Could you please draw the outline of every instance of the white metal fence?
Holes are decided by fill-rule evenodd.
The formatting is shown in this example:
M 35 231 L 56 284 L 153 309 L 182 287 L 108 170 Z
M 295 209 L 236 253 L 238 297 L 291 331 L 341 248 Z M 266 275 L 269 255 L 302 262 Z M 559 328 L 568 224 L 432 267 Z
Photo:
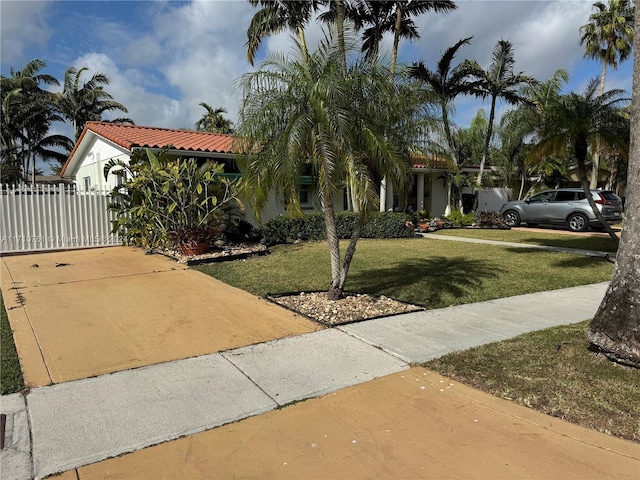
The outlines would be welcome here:
M 13 186 L 3 185 L 0 197 L 0 249 L 2 253 L 81 248 L 117 245 L 121 244 L 121 239 L 111 233 L 111 221 L 115 218 L 114 213 L 108 211 L 108 193 L 101 191 L 76 191 L 74 187 L 41 185 L 32 186 Z

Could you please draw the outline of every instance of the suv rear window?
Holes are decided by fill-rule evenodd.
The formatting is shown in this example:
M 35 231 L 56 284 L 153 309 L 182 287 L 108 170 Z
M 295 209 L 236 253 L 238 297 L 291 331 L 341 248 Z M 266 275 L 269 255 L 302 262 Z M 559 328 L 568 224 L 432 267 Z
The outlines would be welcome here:
M 602 192 L 598 192 L 604 199 L 612 201 L 616 201 L 618 200 L 618 196 L 613 192 L 609 191 L 604 191 Z

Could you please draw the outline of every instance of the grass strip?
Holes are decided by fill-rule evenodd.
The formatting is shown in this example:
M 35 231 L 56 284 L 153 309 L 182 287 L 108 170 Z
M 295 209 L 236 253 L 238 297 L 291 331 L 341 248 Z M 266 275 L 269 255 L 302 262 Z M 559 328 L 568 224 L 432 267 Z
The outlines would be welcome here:
M 364 239 L 360 241 L 345 286 L 346 290 L 377 295 L 385 295 L 398 300 L 432 308 L 476 302 L 511 296 L 576 286 L 610 280 L 614 266 L 604 259 L 554 252 L 527 250 L 498 246 L 457 242 L 428 242 L 421 238 L 408 239 Z M 327 290 L 330 279 L 329 253 L 325 242 L 310 242 L 291 245 L 272 246 L 270 255 L 240 261 L 203 265 L 194 268 L 232 285 L 257 295 L 302 291 Z M 346 243 L 340 245 L 344 253 Z
M 17 392 L 24 388 L 24 382 L 19 360 L 14 341 L 12 332 L 1 293 L 0 294 L 0 392 L 2 395 Z
M 618 365 L 589 350 L 586 338 L 587 321 L 576 324 L 558 327 L 522 335 L 516 338 L 450 354 L 424 364 L 424 366 L 463 383 L 517 403 L 582 426 L 629 440 L 640 442 L 640 370 Z
M 588 233 L 580 235 L 557 234 L 533 231 L 530 232 L 515 230 L 471 229 L 463 228 L 458 229 L 444 229 L 430 234 L 449 236 L 453 236 L 517 243 L 526 243 L 536 245 L 551 246 L 565 248 L 609 252 L 617 252 L 617 245 L 611 238 L 599 236 L 593 236 Z

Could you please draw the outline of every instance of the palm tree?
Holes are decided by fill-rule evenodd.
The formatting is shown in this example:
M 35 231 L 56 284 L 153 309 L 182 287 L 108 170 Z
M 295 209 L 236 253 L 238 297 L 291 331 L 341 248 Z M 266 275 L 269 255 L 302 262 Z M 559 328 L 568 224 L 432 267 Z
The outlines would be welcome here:
M 640 41 L 636 35 L 635 40 L 635 54 L 633 76 L 633 88 L 631 142 L 629 155 L 626 217 L 616 258 L 616 265 L 612 279 L 604 298 L 589 326 L 587 337 L 591 343 L 613 360 L 640 368 L 640 314 L 640 277 L 638 273 L 640 269 Z M 636 11 L 636 21 L 640 20 L 640 14 Z
M 633 2 L 628 0 L 609 0 L 608 6 L 601 2 L 597 2 L 593 4 L 597 11 L 591 14 L 588 23 L 580 27 L 581 38 L 579 43 L 585 46 L 585 57 L 594 59 L 602 62 L 602 71 L 600 79 L 600 94 L 604 93 L 606 75 L 608 66 L 617 69 L 619 63 L 623 62 L 631 55 L 634 38 L 634 12 L 635 8 Z
M 252 7 L 263 6 L 253 17 L 247 32 L 248 41 L 245 45 L 247 49 L 247 57 L 250 64 L 254 64 L 255 55 L 264 37 L 282 32 L 286 30 L 291 30 L 297 33 L 303 57 L 306 57 L 308 51 L 304 32 L 304 28 L 311 18 L 312 14 L 316 11 L 321 2 L 317 0 L 294 1 L 278 0 L 248 0 Z
M 453 103 L 456 97 L 471 92 L 471 85 L 469 81 L 469 74 L 462 63 L 452 69 L 452 62 L 459 48 L 470 43 L 471 37 L 467 37 L 446 50 L 438 62 L 437 67 L 435 71 L 430 70 L 421 62 L 412 66 L 408 71 L 410 77 L 423 84 L 430 92 L 434 94 L 440 107 L 442 118 L 442 124 L 447 149 L 455 170 L 458 164 L 449 115 L 453 108 Z M 449 215 L 451 206 L 449 201 L 446 208 L 445 215 Z M 446 187 L 450 198 L 451 183 L 447 183 Z
M 30 166 L 32 180 L 35 184 L 36 164 L 38 159 L 47 161 L 52 159 L 62 161 L 68 155 L 61 148 L 69 152 L 73 146 L 71 140 L 62 135 L 48 135 L 52 123 L 63 120 L 54 101 L 53 94 L 41 88 L 41 84 L 48 85 L 59 85 L 58 81 L 55 77 L 39 72 L 47 66 L 44 61 L 37 59 L 31 61 L 20 71 L 10 70 L 10 77 L 1 76 L 2 104 L 2 150 L 3 160 L 14 166 L 19 164 L 22 177 L 26 179 Z
M 529 101 L 508 112 L 502 118 L 500 124 L 501 144 L 503 152 L 507 158 L 509 166 L 516 167 L 520 185 L 518 199 L 522 198 L 526 179 L 534 170 L 541 173 L 547 170 L 543 163 L 548 159 L 535 159 L 529 158 L 530 140 L 543 131 L 550 111 L 558 102 L 562 86 L 568 82 L 568 74 L 565 70 L 559 69 L 546 81 L 539 84 L 526 85 L 522 90 L 522 96 Z M 549 165 L 553 171 L 555 165 Z
M 299 44 L 296 59 L 277 54 L 270 55 L 256 72 L 244 75 L 239 81 L 244 93 L 238 130 L 238 146 L 247 154 L 239 163 L 248 189 L 252 192 L 255 210 L 259 213 L 267 202 L 269 195 L 274 191 L 283 196 L 291 213 L 301 213 L 298 197 L 300 175 L 310 172 L 316 180 L 315 185 L 324 215 L 331 266 L 331 279 L 328 295 L 332 300 L 343 296 L 345 282 L 364 218 L 375 202 L 376 180 L 385 174 L 399 189 L 408 185 L 408 132 L 412 131 L 413 113 L 405 102 L 408 97 L 392 79 L 388 69 L 372 65 L 362 60 L 348 64 L 346 76 L 342 70 L 341 53 L 331 37 L 321 43 L 319 50 L 307 56 Z M 359 207 L 359 217 L 342 264 L 336 229 L 334 198 L 347 177 L 354 179 L 354 195 Z
M 70 67 L 65 72 L 63 88 L 61 93 L 56 94 L 56 102 L 64 118 L 73 124 L 76 142 L 82 132 L 87 121 L 100 121 L 104 112 L 119 111 L 127 113 L 126 107 L 115 100 L 103 87 L 110 84 L 110 78 L 105 73 L 95 73 L 90 80 L 81 85 L 81 79 L 83 72 L 88 71 L 87 67 L 80 68 Z M 134 124 L 132 120 L 128 118 L 117 118 L 109 121 L 116 123 L 123 123 Z
M 486 71 L 475 61 L 467 61 L 465 67 L 470 70 L 470 74 L 475 80 L 472 90 L 475 95 L 484 99 L 490 98 L 490 112 L 487 132 L 477 180 L 477 184 L 481 186 L 485 165 L 489 155 L 489 147 L 493 132 L 496 105 L 498 98 L 512 105 L 516 105 L 527 100 L 516 89 L 523 84 L 532 84 L 536 83 L 534 78 L 524 75 L 522 72 L 515 74 L 513 70 L 515 60 L 512 43 L 506 40 L 500 40 L 494 49 L 492 57 L 492 62 Z
M 431 11 L 444 12 L 458 8 L 453 1 L 447 0 L 356 0 L 354 18 L 356 29 L 365 28 L 362 37 L 363 42 L 362 49 L 368 59 L 375 61 L 378 56 L 380 44 L 385 33 L 392 32 L 394 36 L 391 63 L 391 71 L 395 73 L 400 39 L 420 39 L 416 24 L 411 17 L 421 15 Z
M 227 134 L 233 133 L 232 122 L 222 115 L 228 112 L 225 108 L 219 107 L 215 109 L 206 103 L 202 101 L 199 105 L 205 108 L 206 112 L 194 125 L 196 131 Z
M 597 2 L 593 4 L 597 11 L 591 14 L 588 23 L 580 27 L 581 38 L 579 43 L 585 46 L 585 57 L 594 59 L 602 62 L 602 72 L 600 78 L 600 94 L 604 94 L 607 66 L 617 69 L 619 63 L 627 59 L 631 53 L 634 35 L 634 3 L 628 0 L 609 0 L 608 6 L 601 2 Z M 593 160 L 590 183 L 592 188 L 596 188 L 598 177 L 600 152 L 596 151 Z
M 418 34 L 417 29 L 411 17 L 421 15 L 433 11 L 438 13 L 458 9 L 453 1 L 449 0 L 395 0 L 395 19 L 393 25 L 393 29 L 394 37 L 392 51 L 391 68 L 392 72 L 395 72 L 397 61 L 400 38 L 420 39 L 420 35 Z
M 596 217 L 614 240 L 619 241 L 617 236 L 603 218 L 593 199 L 587 175 L 586 163 L 589 150 L 593 153 L 599 145 L 618 150 L 625 157 L 628 151 L 627 134 L 629 123 L 621 108 L 628 103 L 628 99 L 623 96 L 625 92 L 618 89 L 610 90 L 601 95 L 597 94 L 599 81 L 595 77 L 588 84 L 583 94 L 572 93 L 562 96 L 549 113 L 548 121 L 540 133 L 540 139 L 535 152 L 538 156 L 558 154 L 567 157 L 573 155 L 577 163 L 579 175 L 585 195 Z

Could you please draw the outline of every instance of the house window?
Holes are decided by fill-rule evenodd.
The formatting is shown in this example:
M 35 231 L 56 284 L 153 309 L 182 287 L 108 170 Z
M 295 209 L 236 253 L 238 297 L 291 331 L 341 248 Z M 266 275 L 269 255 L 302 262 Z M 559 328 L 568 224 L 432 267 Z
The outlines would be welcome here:
M 115 175 L 116 177 L 116 185 L 119 186 L 123 185 L 127 180 L 127 175 L 126 170 L 122 169 L 120 174 Z
M 310 191 L 309 185 L 304 184 L 299 187 L 298 195 L 301 208 L 312 208 L 311 196 Z
M 83 183 L 84 189 L 85 191 L 89 191 L 91 188 L 91 178 L 89 177 L 83 177 Z

